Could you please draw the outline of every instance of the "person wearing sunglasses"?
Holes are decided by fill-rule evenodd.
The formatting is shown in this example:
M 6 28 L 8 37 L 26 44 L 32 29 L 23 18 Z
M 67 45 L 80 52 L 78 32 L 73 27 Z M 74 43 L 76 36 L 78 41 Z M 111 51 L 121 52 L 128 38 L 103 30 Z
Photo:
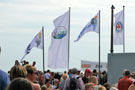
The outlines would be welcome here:
M 32 83 L 33 89 L 34 90 L 41 90 L 40 85 L 38 83 L 34 83 L 35 81 L 36 79 L 37 81 L 37 71 L 35 67 L 31 65 L 27 65 L 29 64 L 25 65 L 25 69 L 27 70 L 27 77 L 26 78 Z

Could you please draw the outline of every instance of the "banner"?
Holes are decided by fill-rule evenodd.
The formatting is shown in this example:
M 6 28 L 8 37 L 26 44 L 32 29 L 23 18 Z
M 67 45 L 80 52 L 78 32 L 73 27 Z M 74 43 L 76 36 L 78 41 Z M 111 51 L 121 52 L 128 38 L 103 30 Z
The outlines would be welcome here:
M 54 24 L 55 28 L 53 32 L 52 31 L 51 40 L 52 38 L 51 43 L 51 44 L 49 48 L 48 55 L 48 67 L 53 68 L 68 68 L 68 38 L 69 22 L 69 12 L 68 10 L 65 14 L 60 16 L 54 20 Z
M 27 47 L 25 51 L 25 54 L 29 54 L 32 48 L 34 47 L 38 48 L 43 49 L 43 43 L 42 39 L 43 41 L 42 32 L 41 30 L 34 38 L 31 42 Z
M 73 42 L 77 42 L 76 41 L 80 40 L 81 37 L 86 33 L 92 31 L 98 33 L 99 33 L 99 13 L 97 13 L 96 16 L 93 17 L 90 21 L 83 29 L 76 40 Z
M 115 19 L 115 23 L 114 24 L 115 28 L 114 37 L 114 45 L 123 45 L 124 43 L 124 22 L 123 18 L 124 20 L 123 16 L 124 12 L 123 10 L 118 13 L 114 15 Z
M 87 68 L 91 70 L 92 72 L 95 68 L 98 72 L 99 70 L 99 62 L 97 62 L 91 61 L 81 60 L 81 70 L 84 71 L 86 70 L 84 69 L 88 69 Z M 103 71 L 107 71 L 107 63 L 103 62 L 101 62 L 100 65 L 100 70 Z

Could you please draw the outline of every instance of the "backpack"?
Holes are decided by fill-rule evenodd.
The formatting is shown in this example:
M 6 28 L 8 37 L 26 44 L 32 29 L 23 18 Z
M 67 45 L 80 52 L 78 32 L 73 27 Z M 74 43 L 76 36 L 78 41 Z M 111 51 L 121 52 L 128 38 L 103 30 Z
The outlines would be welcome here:
M 78 85 L 78 79 L 81 77 L 74 78 L 76 77 L 71 77 L 70 80 L 68 90 L 77 90 L 79 86 Z

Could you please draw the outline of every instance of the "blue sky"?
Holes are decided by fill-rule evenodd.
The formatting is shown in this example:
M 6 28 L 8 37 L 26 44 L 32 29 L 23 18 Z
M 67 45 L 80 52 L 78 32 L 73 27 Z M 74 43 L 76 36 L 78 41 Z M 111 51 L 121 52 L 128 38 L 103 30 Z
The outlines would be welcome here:
M 135 22 L 134 24 L 135 8 L 135 1 L 133 0 L 78 0 L 26 0 L 0 0 L 0 12 L 1 10 L 0 19 L 0 45 L 2 48 L 2 52 L 0 56 L 0 69 L 7 71 L 13 66 L 16 59 L 20 60 L 24 54 L 24 52 L 27 46 L 31 41 L 36 34 L 41 30 L 41 29 L 43 25 L 45 29 L 44 34 L 45 42 L 44 40 L 45 46 L 45 69 L 48 69 L 47 64 L 48 54 L 48 50 L 51 40 L 51 33 L 54 29 L 53 20 L 64 13 L 71 7 L 71 11 L 70 34 L 70 68 L 75 67 L 79 68 L 80 70 L 80 60 L 94 61 L 98 61 L 98 34 L 93 32 L 90 32 L 84 35 L 79 41 L 75 43 L 73 42 L 77 37 L 83 28 L 98 11 L 101 10 L 101 61 L 103 62 L 107 62 L 107 54 L 110 53 L 110 40 L 111 18 L 111 5 L 113 4 L 115 7 L 114 13 L 116 13 L 123 9 L 123 5 L 125 5 L 125 36 L 126 52 L 133 52 L 135 51 L 134 46 L 134 40 L 135 42 L 134 35 L 135 31 L 134 30 Z M 42 70 L 42 50 L 35 48 L 33 48 L 30 54 L 25 57 L 25 59 L 32 63 L 32 61 L 36 61 L 37 63 L 36 67 L 41 70 Z M 123 48 L 123 46 L 114 46 L 114 52 L 117 53 L 121 53 Z M 53 70 L 56 71 L 60 71 L 58 70 Z

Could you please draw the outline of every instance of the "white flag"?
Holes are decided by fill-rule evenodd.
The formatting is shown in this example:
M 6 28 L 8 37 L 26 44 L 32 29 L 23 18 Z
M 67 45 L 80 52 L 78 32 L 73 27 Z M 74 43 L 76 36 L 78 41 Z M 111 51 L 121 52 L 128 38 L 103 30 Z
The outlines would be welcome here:
M 25 54 L 29 54 L 32 48 L 35 47 L 42 49 L 43 49 L 43 42 L 42 31 L 40 31 L 34 38 L 31 42 L 27 47 L 25 51 Z
M 83 29 L 76 40 L 73 42 L 79 41 L 77 40 L 81 40 L 80 39 L 84 34 L 88 32 L 93 31 L 97 33 L 99 33 L 99 13 L 97 13 L 96 16 L 93 17 L 90 21 Z
M 119 12 L 114 15 L 115 19 L 115 23 L 114 24 L 115 28 L 114 37 L 114 45 L 123 45 L 124 43 L 124 22 L 123 18 L 124 20 L 123 16 L 124 12 L 123 10 Z
M 48 55 L 48 67 L 53 68 L 68 68 L 68 37 L 69 21 L 69 12 L 68 10 L 65 14 L 60 16 L 54 20 L 55 29 L 54 30 L 52 33 L 51 40 L 52 38 L 51 43 L 51 44 L 49 48 Z

